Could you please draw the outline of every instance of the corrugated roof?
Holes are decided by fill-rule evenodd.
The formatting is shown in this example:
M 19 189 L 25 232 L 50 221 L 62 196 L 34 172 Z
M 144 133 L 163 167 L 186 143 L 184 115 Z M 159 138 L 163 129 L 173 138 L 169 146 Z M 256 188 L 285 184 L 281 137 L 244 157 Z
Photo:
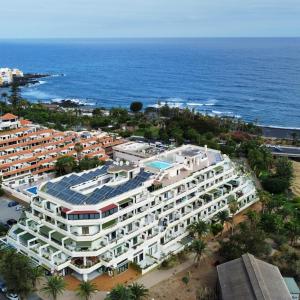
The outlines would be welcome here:
M 244 254 L 241 258 L 233 260 L 218 266 L 217 269 L 222 300 L 231 300 L 235 299 L 252 300 L 292 300 L 287 287 L 280 273 L 279 268 L 256 258 L 250 254 Z

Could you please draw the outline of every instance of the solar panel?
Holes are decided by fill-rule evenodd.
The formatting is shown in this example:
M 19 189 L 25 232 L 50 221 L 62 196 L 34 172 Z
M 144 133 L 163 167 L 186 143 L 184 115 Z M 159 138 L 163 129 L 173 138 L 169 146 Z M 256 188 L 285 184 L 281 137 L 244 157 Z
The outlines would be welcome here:
M 116 196 L 127 192 L 140 186 L 144 182 L 149 179 L 152 173 L 146 172 L 142 169 L 139 174 L 137 174 L 135 178 L 131 179 L 126 182 L 115 187 L 108 186 L 104 186 L 96 189 L 88 195 L 84 195 L 80 193 L 74 191 L 69 188 L 72 186 L 84 182 L 88 181 L 97 176 L 101 175 L 106 174 L 107 170 L 109 166 L 105 165 L 104 167 L 91 171 L 80 176 L 73 174 L 71 176 L 62 178 L 59 182 L 49 182 L 47 185 L 48 193 L 70 203 L 77 204 L 87 203 L 88 204 L 96 204 L 103 201 Z

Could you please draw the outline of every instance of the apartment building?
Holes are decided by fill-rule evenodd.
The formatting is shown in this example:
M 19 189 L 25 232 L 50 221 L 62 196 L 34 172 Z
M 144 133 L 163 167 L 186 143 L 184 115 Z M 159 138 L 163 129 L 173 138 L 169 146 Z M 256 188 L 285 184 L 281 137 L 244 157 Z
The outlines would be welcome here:
M 199 219 L 209 222 L 219 211 L 228 209 L 228 202 L 235 198 L 238 202 L 241 211 L 256 201 L 256 191 L 252 180 L 239 171 L 228 157 L 215 150 L 189 145 L 184 146 L 163 152 L 133 163 L 129 161 L 110 162 L 103 166 L 86 172 L 72 174 L 49 181 L 41 185 L 29 208 L 17 224 L 12 227 L 7 236 L 7 243 L 28 256 L 51 271 L 63 274 L 71 274 L 83 280 L 92 279 L 106 272 L 112 276 L 126 270 L 131 262 L 139 264 L 144 273 L 155 267 L 169 255 L 180 251 L 191 242 L 186 226 Z
M 77 156 L 75 147 L 76 143 L 80 143 L 84 147 L 80 153 L 81 157 L 88 156 L 95 156 L 106 161 L 107 157 L 104 149 L 123 142 L 105 133 L 95 132 L 83 132 L 79 133 L 71 131 L 63 132 L 47 128 L 34 124 L 27 120 L 20 120 L 18 117 L 11 114 L 5 114 L 0 119 L 0 127 L 4 131 L 0 132 L 0 175 L 5 183 L 11 186 L 17 186 L 23 184 L 31 183 L 37 180 L 46 173 L 54 170 L 57 158 L 64 155 Z
M 0 85 L 9 84 L 11 84 L 13 81 L 14 77 L 23 77 L 24 75 L 22 71 L 18 69 L 2 68 L 0 68 Z

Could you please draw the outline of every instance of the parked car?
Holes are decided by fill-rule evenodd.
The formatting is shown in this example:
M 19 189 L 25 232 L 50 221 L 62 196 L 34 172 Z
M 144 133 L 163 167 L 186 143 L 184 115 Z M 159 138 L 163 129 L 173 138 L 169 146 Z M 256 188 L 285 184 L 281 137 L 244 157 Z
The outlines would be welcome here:
M 11 293 L 6 293 L 6 297 L 10 300 L 19 300 L 19 298 L 17 294 Z
M 18 205 L 19 203 L 15 201 L 12 201 L 8 203 L 8 207 L 13 207 Z
M 7 221 L 7 225 L 11 226 L 17 223 L 18 222 L 14 219 L 10 219 Z
M 17 210 L 15 211 L 19 211 L 23 209 L 23 206 L 21 205 L 17 205 L 15 209 Z
M 7 288 L 5 282 L 2 280 L 0 280 L 0 289 L 2 292 L 6 292 L 7 290 Z

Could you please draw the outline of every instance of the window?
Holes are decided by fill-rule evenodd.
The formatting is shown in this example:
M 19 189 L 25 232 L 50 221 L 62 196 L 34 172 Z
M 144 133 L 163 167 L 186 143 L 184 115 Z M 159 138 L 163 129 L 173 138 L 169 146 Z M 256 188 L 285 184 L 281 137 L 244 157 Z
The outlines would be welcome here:
M 102 217 L 106 217 L 111 215 L 117 212 L 118 210 L 118 208 L 116 207 L 114 208 L 113 208 L 104 212 L 102 212 Z
M 87 226 L 83 226 L 82 229 L 82 234 L 84 235 L 88 235 L 89 233 L 89 227 Z

